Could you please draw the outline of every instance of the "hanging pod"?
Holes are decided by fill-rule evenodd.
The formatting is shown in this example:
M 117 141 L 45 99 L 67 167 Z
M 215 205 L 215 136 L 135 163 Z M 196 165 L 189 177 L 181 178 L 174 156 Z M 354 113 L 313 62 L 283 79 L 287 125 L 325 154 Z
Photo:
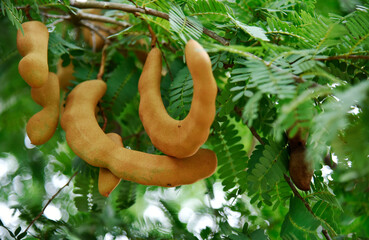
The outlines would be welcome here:
M 59 118 L 59 108 L 60 96 L 59 81 L 57 76 L 55 73 L 49 72 L 47 81 L 42 87 L 38 88 L 31 88 L 31 96 L 34 101 L 38 104 L 44 108 L 37 113 L 32 116 L 28 121 L 26 127 L 26 131 L 29 138 L 32 144 L 37 145 L 41 145 L 47 142 L 54 134 L 56 130 L 58 124 Z
M 21 76 L 27 83 L 29 85 L 34 88 L 39 88 L 47 81 L 49 72 L 47 56 L 48 47 L 49 33 L 47 28 L 42 22 L 36 21 L 30 21 L 22 24 L 24 34 L 18 29 L 17 36 L 17 48 L 19 52 L 23 57 L 19 63 L 18 70 Z
M 181 120 L 176 120 L 169 116 L 162 101 L 160 89 L 162 62 L 160 49 L 153 48 L 148 55 L 140 78 L 138 88 L 140 95 L 139 115 L 145 130 L 151 140 L 153 145 L 165 154 L 171 156 L 178 158 L 188 157 L 194 155 L 207 140 L 211 126 L 215 116 L 215 103 L 217 92 L 217 86 L 212 71 L 211 61 L 207 53 L 199 43 L 194 40 L 191 40 L 186 43 L 185 52 L 186 61 L 193 80 L 193 95 L 191 108 L 185 119 Z
M 207 177 L 213 174 L 217 166 L 217 158 L 213 151 L 205 149 L 201 149 L 194 155 L 188 158 L 178 159 L 173 157 L 160 155 L 154 155 L 124 148 L 115 143 L 111 138 L 105 134 L 98 124 L 95 115 L 95 109 L 99 101 L 104 94 L 107 88 L 106 83 L 100 80 L 90 80 L 78 84 L 71 92 L 68 96 L 65 109 L 61 121 L 61 126 L 65 130 L 67 142 L 75 154 L 88 163 L 94 166 L 108 169 L 114 175 L 119 178 L 139 183 L 145 185 L 153 185 L 167 187 L 173 187 L 186 184 L 190 184 Z

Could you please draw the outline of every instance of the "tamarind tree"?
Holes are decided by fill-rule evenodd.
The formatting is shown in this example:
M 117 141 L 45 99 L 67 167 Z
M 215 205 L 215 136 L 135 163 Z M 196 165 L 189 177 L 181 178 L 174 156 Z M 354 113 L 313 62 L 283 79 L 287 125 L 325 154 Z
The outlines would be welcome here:
M 88 1 L 66 0 L 1 0 L 0 67 L 0 239 L 369 239 L 369 1 L 277 0 L 140 0 Z M 58 73 L 60 88 L 60 115 L 62 115 L 68 95 L 79 84 L 88 80 L 99 79 L 105 81 L 107 89 L 96 109 L 96 119 L 104 133 L 116 132 L 121 136 L 125 148 L 155 155 L 164 154 L 152 144 L 139 117 L 140 97 L 138 83 L 148 52 L 155 46 L 162 52 L 161 97 L 168 114 L 176 120 L 184 119 L 189 114 L 194 90 L 192 78 L 184 54 L 185 45 L 191 38 L 200 43 L 209 54 L 217 89 L 215 116 L 207 140 L 202 147 L 215 152 L 218 162 L 216 172 L 211 176 L 193 184 L 169 188 L 143 185 L 123 179 L 111 178 L 118 186 L 110 194 L 110 184 L 104 198 L 99 192 L 99 168 L 91 166 L 76 155 L 66 141 L 66 133 L 59 124 L 50 140 L 38 146 L 32 145 L 26 133 L 27 121 L 42 108 L 31 99 L 31 88 L 20 76 L 18 65 L 22 58 L 17 49 L 17 31 L 23 34 L 22 22 L 39 21 L 46 25 L 49 32 L 47 59 L 49 72 Z M 159 122 L 145 120 L 163 131 Z M 202 162 L 196 162 L 192 168 L 203 167 Z M 33 132 L 38 132 L 37 123 L 32 125 Z

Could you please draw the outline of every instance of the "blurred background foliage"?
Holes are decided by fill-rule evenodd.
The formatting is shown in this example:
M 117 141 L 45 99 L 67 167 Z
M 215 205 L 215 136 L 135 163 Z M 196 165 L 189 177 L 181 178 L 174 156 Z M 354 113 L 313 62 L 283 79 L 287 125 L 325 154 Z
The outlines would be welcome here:
M 164 56 L 162 86 L 162 97 L 170 115 L 178 119 L 184 118 L 190 109 L 192 94 L 192 79 L 182 57 L 186 39 L 195 38 L 208 49 L 219 90 L 217 101 L 217 113 L 209 138 L 203 147 L 213 149 L 218 155 L 218 169 L 214 175 L 195 184 L 173 188 L 146 186 L 123 180 L 108 198 L 102 197 L 97 190 L 98 169 L 87 164 L 73 153 L 65 141 L 65 134 L 59 125 L 52 140 L 41 146 L 31 146 L 26 136 L 25 125 L 29 118 L 42 108 L 32 101 L 29 87 L 18 74 L 18 63 L 21 58 L 16 48 L 16 34 L 21 22 L 31 18 L 46 23 L 50 32 L 48 59 L 51 72 L 56 72 L 58 60 L 73 61 L 75 79 L 66 94 L 79 82 L 95 78 L 100 66 L 101 50 L 94 50 L 84 40 L 78 20 L 64 21 L 50 15 L 69 16 L 74 8 L 70 8 L 69 1 L 37 0 L 3 0 L 1 4 L 0 69 L 0 239 L 265 239 L 327 239 L 328 234 L 332 239 L 369 239 L 369 168 L 367 163 L 369 154 L 369 63 L 369 2 L 365 0 L 285 0 L 281 1 L 251 0 L 219 1 L 214 0 L 148 1 L 112 0 L 139 8 L 152 8 L 169 14 L 169 21 L 143 13 L 139 17 L 117 10 L 105 10 L 99 14 L 131 24 L 127 29 L 117 29 L 114 24 L 105 24 L 115 33 L 108 48 L 104 79 L 109 86 L 102 105 L 108 119 L 107 132 L 120 132 L 125 146 L 144 152 L 159 154 L 146 134 L 138 116 L 139 95 L 136 87 L 142 68 L 142 59 L 149 50 L 150 39 L 147 24 L 153 28 Z M 285 131 L 295 125 L 310 129 L 307 154 L 316 167 L 310 192 L 298 191 L 304 202 L 296 196 L 287 181 L 289 152 Z M 203 27 L 230 41 L 230 45 L 226 46 L 202 33 Z M 25 232 L 47 203 L 54 196 L 43 215 Z M 57 195 L 53 196 L 76 172 L 75 179 Z M 253 137 L 252 131 L 263 143 Z

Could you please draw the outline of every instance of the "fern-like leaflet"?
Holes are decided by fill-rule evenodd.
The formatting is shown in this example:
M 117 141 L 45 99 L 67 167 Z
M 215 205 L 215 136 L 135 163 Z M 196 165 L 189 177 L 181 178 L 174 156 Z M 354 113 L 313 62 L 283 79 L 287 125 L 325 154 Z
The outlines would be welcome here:
M 221 118 L 217 117 L 213 124 L 213 132 L 211 138 L 211 142 L 217 155 L 218 159 L 218 168 L 217 172 L 219 175 L 219 177 L 222 181 L 223 189 L 226 191 L 233 189 L 233 191 L 228 197 L 232 197 L 238 194 L 242 194 L 246 189 L 245 183 L 246 181 L 246 167 L 248 159 L 247 154 L 241 141 L 241 137 L 237 135 L 238 131 L 235 125 L 231 123 L 229 119 L 225 118 L 226 117 Z M 237 186 L 234 190 L 233 188 Z
M 279 143 L 271 141 L 264 145 L 258 145 L 251 156 L 248 164 L 247 175 L 247 185 L 248 195 L 252 197 L 252 203 L 257 201 L 261 196 L 265 200 L 268 205 L 272 205 L 273 201 L 272 200 L 271 195 L 276 195 L 269 191 L 277 190 L 277 185 L 283 178 L 283 174 L 285 174 L 287 170 L 288 153 L 286 144 L 283 142 Z
M 113 110 L 114 114 L 119 115 L 123 110 L 124 105 L 135 97 L 137 93 L 138 85 L 139 73 L 134 66 L 134 61 L 125 61 L 125 62 L 117 66 L 110 75 L 107 82 L 108 87 L 105 95 L 103 99 L 105 101 L 104 105 L 109 109 Z
M 193 92 L 193 84 L 192 77 L 187 67 L 184 67 L 176 73 L 176 75 L 170 87 L 169 92 L 169 104 L 168 111 L 170 115 L 174 118 L 184 118 L 190 110 Z
M 98 168 L 93 167 L 84 162 L 83 160 L 78 157 L 74 158 L 74 165 L 80 172 L 76 175 L 74 185 L 73 193 L 75 193 L 74 201 L 77 208 L 81 211 L 100 211 L 105 202 L 105 198 L 99 193 L 98 186 Z

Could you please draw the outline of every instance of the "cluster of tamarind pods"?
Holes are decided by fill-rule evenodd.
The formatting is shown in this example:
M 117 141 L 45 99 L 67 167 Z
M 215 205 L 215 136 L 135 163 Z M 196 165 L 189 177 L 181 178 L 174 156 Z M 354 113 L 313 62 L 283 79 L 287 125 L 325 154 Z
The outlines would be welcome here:
M 143 68 L 138 87 L 140 95 L 139 116 L 146 132 L 151 140 L 153 145 L 165 155 L 155 155 L 124 148 L 121 137 L 115 133 L 104 133 L 97 122 L 95 110 L 97 105 L 105 93 L 107 88 L 106 83 L 101 80 L 88 80 L 79 84 L 69 93 L 60 120 L 60 124 L 66 134 L 66 141 L 74 153 L 92 166 L 99 167 L 99 190 L 102 195 L 108 196 L 119 183 L 123 179 L 146 185 L 153 185 L 167 187 L 173 187 L 192 183 L 210 176 L 215 172 L 217 165 L 217 156 L 212 150 L 200 148 L 207 140 L 212 122 L 215 116 L 215 101 L 217 93 L 217 86 L 213 76 L 211 62 L 207 53 L 196 40 L 188 40 L 185 49 L 186 62 L 193 79 L 194 89 L 191 108 L 186 118 L 182 120 L 175 120 L 169 116 L 161 98 L 160 87 L 162 67 L 161 51 L 154 47 L 149 53 Z M 17 48 L 23 57 L 19 64 L 19 72 L 23 79 L 30 85 L 32 99 L 44 108 L 36 114 L 27 122 L 26 130 L 32 144 L 41 145 L 48 141 L 53 135 L 57 127 L 60 113 L 60 90 L 66 90 L 74 70 L 72 64 L 63 68 L 59 62 L 58 74 L 49 72 L 47 59 L 48 41 L 49 35 L 47 27 L 43 23 L 36 21 L 32 21 L 21 24 L 25 34 L 18 30 L 17 39 Z M 311 176 L 309 180 L 304 182 L 303 188 L 310 184 Z M 296 152 L 291 152 L 291 158 L 296 159 Z
M 139 81 L 140 102 L 139 115 L 146 131 L 156 147 L 167 155 L 155 155 L 124 148 L 121 137 L 115 133 L 105 133 L 98 124 L 95 112 L 96 107 L 107 89 L 106 83 L 101 80 L 87 80 L 77 85 L 68 95 L 60 121 L 61 126 L 66 134 L 66 141 L 75 154 L 88 163 L 100 168 L 99 177 L 99 192 L 106 197 L 117 185 L 121 179 L 132 181 L 142 184 L 170 187 L 193 183 L 199 180 L 210 176 L 215 172 L 217 165 L 217 157 L 213 151 L 199 148 L 205 143 L 209 134 L 209 130 L 215 116 L 215 100 L 217 92 L 217 87 L 212 73 L 211 62 L 205 50 L 195 40 L 191 40 L 186 44 L 185 53 L 189 69 L 193 77 L 194 83 L 194 93 L 192 106 L 189 115 L 183 120 L 173 120 L 166 111 L 160 95 L 161 67 L 161 53 L 157 48 L 153 48 L 149 54 Z M 27 132 L 32 144 L 41 145 L 51 138 L 58 124 L 60 99 L 60 88 L 65 89 L 68 83 L 58 80 L 58 76 L 68 75 L 70 79 L 73 69 L 70 65 L 56 75 L 48 72 L 47 62 L 48 30 L 43 23 L 36 21 L 31 21 L 22 24 L 24 34 L 18 31 L 17 42 L 18 50 L 23 57 L 19 64 L 19 71 L 24 80 L 32 87 L 32 99 L 43 107 L 41 111 L 33 116 L 27 123 Z

